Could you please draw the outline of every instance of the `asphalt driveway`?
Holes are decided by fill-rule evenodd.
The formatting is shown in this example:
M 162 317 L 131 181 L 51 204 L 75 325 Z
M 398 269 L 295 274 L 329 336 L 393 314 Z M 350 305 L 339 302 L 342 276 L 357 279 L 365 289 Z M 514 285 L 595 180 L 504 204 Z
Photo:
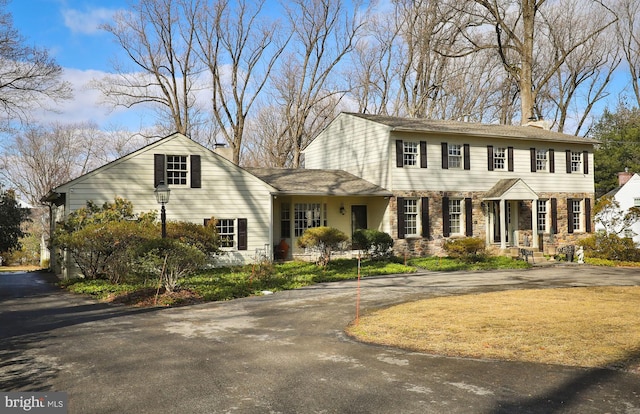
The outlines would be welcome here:
M 343 335 L 343 329 L 355 316 L 357 285 L 355 281 L 326 284 L 259 297 L 169 309 L 136 309 L 102 304 L 55 289 L 36 273 L 0 274 L 0 391 L 63 391 L 69 393 L 70 413 L 514 413 L 613 413 L 640 414 L 640 375 L 620 371 L 583 369 L 540 364 L 447 358 L 358 343 Z M 362 279 L 361 288 L 361 312 L 409 300 L 435 296 L 508 289 L 602 285 L 640 285 L 640 270 L 568 266 L 541 267 L 523 271 L 428 273 Z

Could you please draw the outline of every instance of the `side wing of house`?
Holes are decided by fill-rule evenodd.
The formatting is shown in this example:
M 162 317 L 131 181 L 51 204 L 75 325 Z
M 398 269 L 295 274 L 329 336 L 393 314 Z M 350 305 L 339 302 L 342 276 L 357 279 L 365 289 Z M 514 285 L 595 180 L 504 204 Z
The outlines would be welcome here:
M 174 134 L 63 185 L 54 190 L 64 201 L 64 213 L 57 212 L 58 216 L 63 216 L 86 205 L 88 199 L 100 204 L 113 201 L 117 196 L 132 202 L 136 211 L 141 212 L 160 209 L 160 205 L 156 202 L 154 190 L 161 180 L 167 183 L 171 191 L 169 201 L 166 206 L 167 221 L 186 221 L 201 224 L 212 218 L 217 219 L 225 253 L 220 259 L 234 263 L 244 263 L 253 259 L 257 249 L 265 250 L 267 245 L 271 245 L 272 235 L 271 187 L 256 177 L 227 160 L 180 134 Z
M 342 113 L 304 149 L 305 161 L 305 168 L 312 169 L 340 169 L 362 178 L 383 188 L 388 188 L 390 183 L 389 168 L 390 159 L 389 154 L 389 127 L 383 124 L 371 121 L 346 113 Z
M 624 212 L 628 211 L 632 207 L 640 207 L 640 175 L 634 174 L 616 193 L 614 197 L 620 205 L 620 209 Z M 629 229 L 625 229 L 624 234 L 628 236 L 631 236 L 636 244 L 640 244 L 640 222 L 636 222 Z

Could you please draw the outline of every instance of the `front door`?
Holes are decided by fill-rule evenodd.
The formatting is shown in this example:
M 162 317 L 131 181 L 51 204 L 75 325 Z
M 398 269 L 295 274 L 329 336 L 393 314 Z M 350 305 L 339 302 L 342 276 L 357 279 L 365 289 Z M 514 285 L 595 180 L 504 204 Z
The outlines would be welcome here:
M 351 215 L 352 235 L 356 230 L 361 229 L 367 229 L 367 205 L 351 205 Z

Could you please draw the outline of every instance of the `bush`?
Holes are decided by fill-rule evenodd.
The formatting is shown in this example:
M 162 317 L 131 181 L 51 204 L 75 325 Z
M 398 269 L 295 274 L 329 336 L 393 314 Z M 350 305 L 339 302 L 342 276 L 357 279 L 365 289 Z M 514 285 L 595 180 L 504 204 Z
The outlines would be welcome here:
M 361 229 L 354 232 L 352 241 L 355 248 L 369 252 L 372 258 L 378 258 L 386 256 L 390 253 L 394 243 L 392 237 L 387 233 L 372 229 Z
M 136 271 L 143 274 L 150 274 L 158 277 L 167 292 L 173 292 L 180 278 L 191 274 L 202 267 L 206 261 L 205 253 L 193 246 L 181 242 L 177 240 L 168 238 L 164 239 L 160 238 L 147 241 L 137 249 L 138 254 L 138 258 L 136 262 Z
M 215 220 L 209 220 L 206 226 L 190 222 L 167 222 L 167 238 L 175 239 L 183 243 L 196 248 L 207 254 L 215 254 L 219 252 L 219 239 Z
M 446 240 L 443 245 L 443 248 L 451 258 L 456 258 L 469 263 L 483 260 L 487 257 L 485 240 L 474 237 L 465 237 L 467 238 L 453 239 Z
M 636 248 L 635 244 L 631 238 L 623 238 L 611 233 L 599 232 L 578 242 L 584 249 L 585 256 L 593 258 L 605 259 L 617 261 L 628 261 L 633 262 L 640 261 L 640 250 Z
M 336 250 L 339 248 L 340 244 L 348 240 L 348 237 L 341 231 L 335 228 L 321 226 L 323 227 L 308 228 L 304 233 L 297 241 L 299 247 L 306 248 L 317 248 L 321 253 L 317 263 L 320 265 L 325 266 L 329 263 L 332 250 Z

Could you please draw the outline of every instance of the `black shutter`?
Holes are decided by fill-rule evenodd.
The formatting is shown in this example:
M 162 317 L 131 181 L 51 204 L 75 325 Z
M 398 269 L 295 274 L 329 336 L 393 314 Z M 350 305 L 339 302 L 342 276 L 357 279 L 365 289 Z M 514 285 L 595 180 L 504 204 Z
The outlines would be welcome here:
M 589 172 L 588 151 L 583 151 L 583 172 L 584 174 L 588 174 Z
M 442 206 L 443 228 L 443 237 L 448 237 L 450 236 L 450 232 L 449 209 L 449 198 L 447 197 L 443 197 L 442 202 Z
M 571 169 L 571 152 L 570 150 L 566 150 L 565 152 L 566 156 L 566 173 L 569 174 L 572 172 Z
M 566 200 L 567 206 L 567 213 L 568 229 L 568 233 L 574 233 L 573 220 L 572 200 L 568 199 Z
M 530 148 L 530 171 L 532 172 L 536 172 L 536 152 L 535 148 Z
M 446 143 L 441 143 L 441 149 L 442 165 L 442 169 L 448 169 L 448 144 Z
M 154 188 L 158 186 L 161 182 L 165 182 L 165 154 L 154 154 Z
M 463 147 L 464 168 L 464 170 L 470 170 L 470 149 L 469 144 L 464 144 Z
M 426 141 L 420 141 L 420 167 L 423 168 L 427 168 L 427 145 Z
M 405 239 L 405 227 L 404 204 L 404 197 L 397 197 L 397 219 L 398 235 L 398 239 Z
M 473 208 L 472 203 L 472 199 L 470 198 L 466 198 L 464 199 L 465 205 L 465 214 L 466 230 L 465 235 L 469 237 L 473 236 L 473 223 L 472 212 Z
M 396 140 L 396 167 L 401 168 L 402 168 L 404 164 L 403 157 L 404 152 L 403 145 L 403 141 L 401 140 Z
M 549 172 L 551 173 L 555 173 L 555 154 L 554 149 L 549 149 L 548 153 L 549 161 Z
M 552 231 L 554 234 L 558 234 L 557 215 L 557 200 L 556 198 L 552 198 L 550 199 L 551 211 L 551 223 Z
M 585 230 L 588 234 L 592 232 L 591 223 L 591 199 L 586 197 L 584 201 L 585 205 Z
M 421 197 L 421 213 L 422 235 L 423 238 L 430 238 L 430 233 L 429 210 L 429 197 Z
M 238 241 L 237 246 L 238 250 L 248 250 L 248 243 L 247 222 L 246 218 L 237 218 L 238 236 Z
M 200 155 L 190 155 L 190 164 L 191 170 L 190 174 L 191 188 L 201 188 L 201 160 Z
M 508 147 L 508 171 L 513 172 L 514 170 L 514 148 L 512 147 Z
M 494 156 L 493 147 L 492 145 L 488 145 L 487 148 L 487 157 L 488 163 L 487 168 L 488 166 L 488 171 L 493 171 L 494 169 Z

